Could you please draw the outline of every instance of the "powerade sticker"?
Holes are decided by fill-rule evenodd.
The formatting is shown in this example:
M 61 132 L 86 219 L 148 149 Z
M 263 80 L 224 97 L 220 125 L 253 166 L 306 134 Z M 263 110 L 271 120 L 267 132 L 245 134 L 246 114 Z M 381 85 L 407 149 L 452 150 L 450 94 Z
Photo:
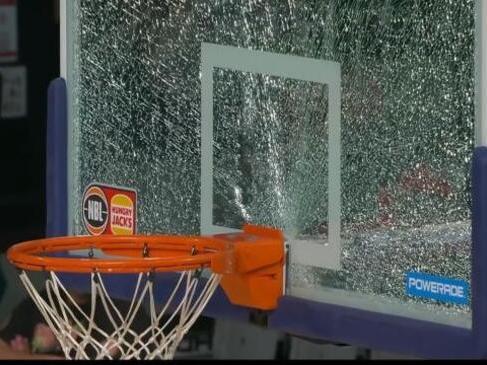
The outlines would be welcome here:
M 136 233 L 137 213 L 137 192 L 131 189 L 98 184 L 91 184 L 86 190 L 84 194 L 82 207 L 83 211 L 83 219 L 85 227 L 90 234 L 98 236 L 103 234 L 124 235 L 132 235 Z
M 469 284 L 463 280 L 431 275 L 419 272 L 408 272 L 406 278 L 406 291 L 407 295 L 431 299 L 463 305 L 468 304 L 469 300 Z

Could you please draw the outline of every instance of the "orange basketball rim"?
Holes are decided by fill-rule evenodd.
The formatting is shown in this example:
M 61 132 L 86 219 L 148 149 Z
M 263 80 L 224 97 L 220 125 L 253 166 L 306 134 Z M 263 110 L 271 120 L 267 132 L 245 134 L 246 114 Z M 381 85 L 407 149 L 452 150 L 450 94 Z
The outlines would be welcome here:
M 19 269 L 26 271 L 45 271 L 54 272 L 118 274 L 127 273 L 172 272 L 193 271 L 203 269 L 208 269 L 221 276 L 220 284 L 232 304 L 263 310 L 271 310 L 275 308 L 283 292 L 283 267 L 285 263 L 284 237 L 280 230 L 247 224 L 241 233 L 223 234 L 207 236 L 136 235 L 132 236 L 78 236 L 42 239 L 20 243 L 13 246 L 7 252 L 7 259 Z M 60 257 L 58 254 L 77 250 L 88 250 L 88 257 Z M 104 257 L 96 257 L 92 253 L 96 250 L 103 252 Z

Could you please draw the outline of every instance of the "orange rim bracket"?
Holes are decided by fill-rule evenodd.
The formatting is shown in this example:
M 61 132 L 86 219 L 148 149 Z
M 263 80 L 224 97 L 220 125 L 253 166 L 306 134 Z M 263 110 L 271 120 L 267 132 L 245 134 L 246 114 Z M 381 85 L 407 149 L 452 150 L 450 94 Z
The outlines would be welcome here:
M 276 308 L 279 300 L 283 293 L 284 278 L 283 268 L 285 261 L 284 236 L 280 230 L 251 225 L 245 225 L 242 234 L 230 235 L 217 235 L 213 237 L 225 240 L 232 236 L 236 239 L 233 248 L 234 252 L 231 256 L 234 261 L 232 265 L 234 266 L 230 273 L 224 273 L 220 284 L 232 304 L 262 310 L 271 310 Z M 213 270 L 218 273 L 218 267 Z

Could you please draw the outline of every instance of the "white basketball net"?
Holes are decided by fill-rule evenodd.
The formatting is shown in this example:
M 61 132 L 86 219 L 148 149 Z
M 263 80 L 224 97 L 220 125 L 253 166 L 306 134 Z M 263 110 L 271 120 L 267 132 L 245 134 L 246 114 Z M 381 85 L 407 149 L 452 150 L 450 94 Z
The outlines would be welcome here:
M 219 284 L 222 275 L 212 274 L 198 293 L 199 276 L 192 271 L 182 272 L 166 303 L 161 306 L 154 297 L 154 285 L 149 273 L 139 273 L 128 312 L 122 314 L 108 294 L 101 275 L 97 273 L 91 273 L 91 313 L 85 313 L 62 283 L 56 273 L 51 271 L 45 285 L 47 298 L 42 297 L 32 283 L 27 273 L 23 270 L 20 275 L 21 280 L 49 326 L 57 338 L 61 348 L 67 359 L 172 359 L 182 339 L 200 315 Z M 134 329 L 134 321 L 139 311 L 145 310 L 143 304 L 148 299 L 150 325 L 138 334 Z M 95 321 L 95 309 L 101 304 L 111 324 L 110 329 L 100 328 Z M 182 293 L 183 297 L 177 305 L 176 295 Z

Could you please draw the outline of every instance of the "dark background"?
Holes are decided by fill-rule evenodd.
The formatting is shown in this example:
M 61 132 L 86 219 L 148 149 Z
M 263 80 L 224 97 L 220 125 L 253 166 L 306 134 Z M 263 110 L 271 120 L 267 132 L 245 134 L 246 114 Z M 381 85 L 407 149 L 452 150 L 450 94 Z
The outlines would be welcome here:
M 18 46 L 19 54 L 17 62 L 0 64 L 0 67 L 15 66 L 27 66 L 27 118 L 5 119 L 0 117 L 0 213 L 0 247 L 4 252 L 11 244 L 28 239 L 43 237 L 45 232 L 45 154 L 47 106 L 47 90 L 50 81 L 59 75 L 59 21 L 57 0 L 18 0 Z

